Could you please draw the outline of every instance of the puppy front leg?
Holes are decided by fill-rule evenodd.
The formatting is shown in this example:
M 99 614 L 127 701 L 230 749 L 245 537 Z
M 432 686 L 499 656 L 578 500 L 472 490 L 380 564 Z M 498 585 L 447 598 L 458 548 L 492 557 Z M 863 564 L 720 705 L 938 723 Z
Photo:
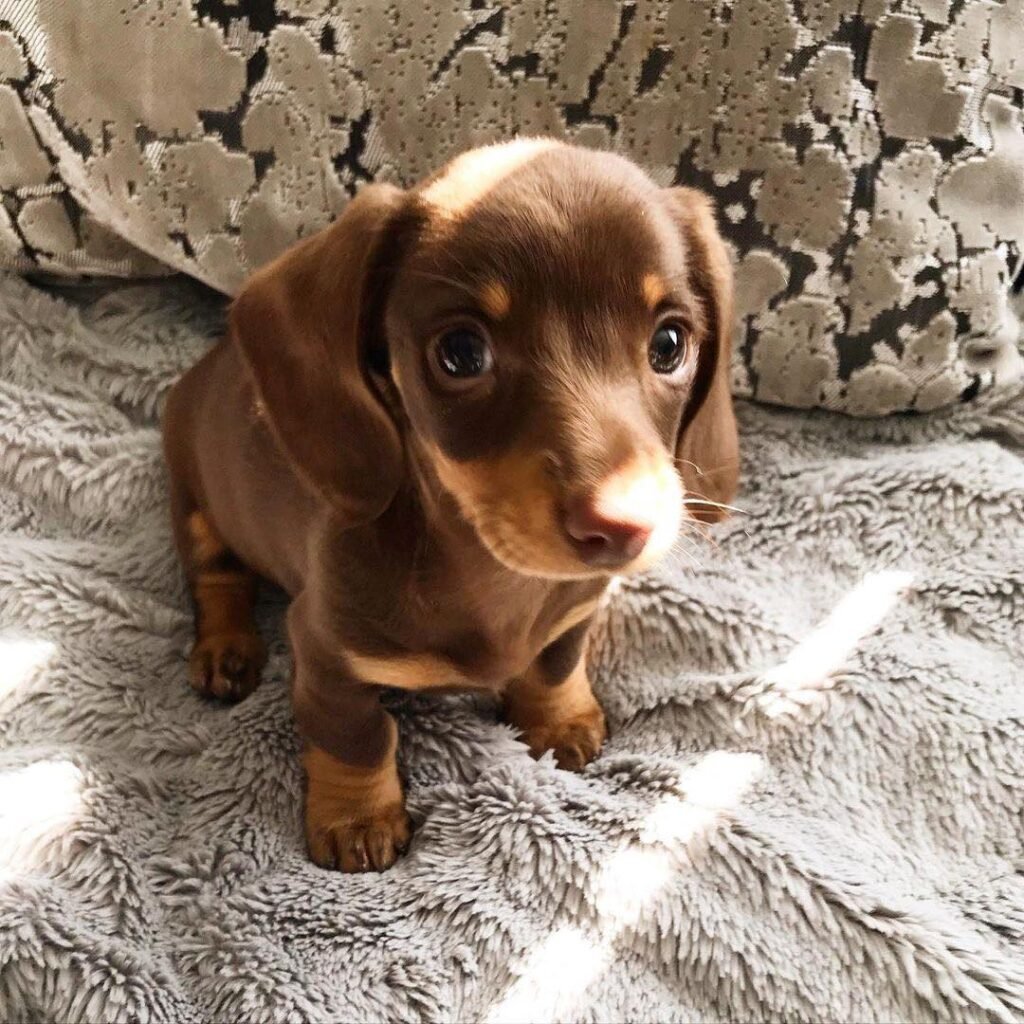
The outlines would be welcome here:
M 350 872 L 381 871 L 391 866 L 406 848 L 411 838 L 411 824 L 406 810 L 395 758 L 397 730 L 390 716 L 382 713 L 392 735 L 391 748 L 376 765 L 363 765 L 341 760 L 312 742 L 308 744 L 303 757 L 307 780 L 305 827 L 310 856 L 319 866 Z
M 524 675 L 511 682 L 505 692 L 505 708 L 508 719 L 521 733 L 533 756 L 538 758 L 547 750 L 553 750 L 557 766 L 572 771 L 580 771 L 598 754 L 607 734 L 603 711 L 593 694 L 586 668 L 585 649 L 589 620 L 569 630 L 543 650 Z
M 310 857 L 320 866 L 349 872 L 380 871 L 390 867 L 409 844 L 411 828 L 396 760 L 398 732 L 394 719 L 380 706 L 380 688 L 343 677 L 337 658 L 332 658 L 304 627 L 299 614 L 289 617 L 295 663 L 293 699 L 297 726 L 305 742 L 303 761 L 306 773 L 305 830 Z

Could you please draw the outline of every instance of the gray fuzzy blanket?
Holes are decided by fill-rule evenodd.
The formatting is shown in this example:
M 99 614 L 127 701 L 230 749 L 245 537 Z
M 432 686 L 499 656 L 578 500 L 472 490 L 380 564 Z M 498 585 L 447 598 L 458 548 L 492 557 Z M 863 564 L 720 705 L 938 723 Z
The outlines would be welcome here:
M 405 772 L 418 829 L 410 854 L 386 875 L 346 876 L 320 871 L 305 858 L 299 823 L 301 781 L 286 693 L 289 663 L 272 594 L 262 609 L 272 654 L 263 687 L 237 708 L 203 703 L 184 682 L 191 620 L 171 549 L 155 423 L 163 393 L 218 328 L 219 308 L 190 285 L 174 284 L 52 296 L 14 278 L 0 282 L 0 1020 L 697 1021 L 1013 1021 L 1024 1015 L 1024 391 L 995 393 L 940 417 L 864 422 L 744 406 L 745 512 L 715 531 L 714 541 L 611 593 L 593 648 L 596 682 L 614 737 L 583 777 L 533 761 L 485 701 L 463 698 L 400 701 Z

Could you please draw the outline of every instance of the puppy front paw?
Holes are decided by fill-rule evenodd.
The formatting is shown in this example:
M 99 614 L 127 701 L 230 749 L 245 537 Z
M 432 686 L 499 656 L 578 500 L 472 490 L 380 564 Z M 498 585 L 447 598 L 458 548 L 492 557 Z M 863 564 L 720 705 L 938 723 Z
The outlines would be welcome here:
M 407 848 L 412 834 L 412 824 L 403 803 L 397 803 L 361 816 L 348 815 L 335 818 L 307 809 L 306 824 L 306 836 L 311 859 L 321 867 L 348 872 L 382 871 L 390 867 Z
M 264 644 L 258 635 L 251 631 L 236 631 L 209 635 L 197 639 L 189 658 L 189 680 L 192 688 L 202 695 L 237 702 L 249 695 L 257 687 L 266 656 Z
M 546 750 L 552 750 L 558 767 L 570 771 L 579 772 L 597 756 L 607 736 L 605 717 L 600 707 L 596 703 L 592 709 L 569 718 L 542 723 L 523 730 L 522 737 L 534 758 L 540 758 Z

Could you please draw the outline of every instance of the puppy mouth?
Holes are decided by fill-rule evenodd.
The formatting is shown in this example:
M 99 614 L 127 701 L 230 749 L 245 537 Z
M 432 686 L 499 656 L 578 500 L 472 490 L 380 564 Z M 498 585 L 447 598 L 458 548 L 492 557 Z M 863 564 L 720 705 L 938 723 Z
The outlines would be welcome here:
M 507 508 L 501 503 L 496 507 L 477 506 L 472 509 L 463 507 L 462 511 L 482 544 L 499 563 L 520 575 L 557 580 L 590 579 L 608 575 L 608 570 L 589 565 L 579 559 L 568 543 L 553 541 L 557 534 L 553 518 L 551 527 L 538 537 L 521 525 L 528 516 L 536 516 L 536 509 L 517 515 L 514 508 Z
M 512 498 L 462 509 L 480 540 L 494 558 L 513 571 L 530 576 L 557 579 L 583 579 L 638 573 L 650 568 L 671 549 L 680 532 L 684 492 L 677 475 L 672 471 L 673 486 L 663 487 L 657 502 L 645 510 L 643 519 L 636 522 L 571 515 L 572 504 L 548 495 L 541 508 L 520 506 Z
M 479 538 L 493 557 L 507 568 L 523 575 L 554 579 L 589 579 L 618 575 L 632 575 L 649 569 L 670 549 L 678 531 L 674 529 L 656 530 L 649 540 L 619 556 L 594 555 L 595 549 L 600 550 L 600 542 L 571 543 L 564 541 L 552 543 L 550 536 L 545 544 L 519 530 L 512 521 L 491 519 L 486 528 L 478 522 L 473 524 Z
M 650 567 L 671 548 L 680 531 L 684 502 L 683 484 L 672 461 L 653 451 L 639 453 L 603 477 L 597 485 L 578 480 L 559 479 L 543 456 L 512 456 L 503 463 L 475 466 L 455 463 L 436 450 L 429 453 L 439 482 L 455 502 L 461 514 L 490 555 L 507 568 L 522 575 L 554 579 L 591 579 L 638 572 Z

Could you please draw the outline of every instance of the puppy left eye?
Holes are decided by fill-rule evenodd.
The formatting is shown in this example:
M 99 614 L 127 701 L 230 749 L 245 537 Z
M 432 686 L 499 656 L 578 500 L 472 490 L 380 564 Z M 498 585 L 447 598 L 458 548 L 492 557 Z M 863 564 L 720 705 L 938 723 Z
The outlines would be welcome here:
M 435 351 L 437 365 L 446 376 L 458 380 L 466 380 L 480 377 L 489 371 L 493 364 L 493 356 L 489 345 L 479 334 L 469 328 L 457 328 L 446 333 L 439 339 Z
M 686 355 L 687 347 L 687 333 L 681 325 L 674 323 L 666 323 L 658 327 L 650 341 L 648 349 L 648 357 L 652 369 L 659 374 L 669 374 L 678 369 Z

